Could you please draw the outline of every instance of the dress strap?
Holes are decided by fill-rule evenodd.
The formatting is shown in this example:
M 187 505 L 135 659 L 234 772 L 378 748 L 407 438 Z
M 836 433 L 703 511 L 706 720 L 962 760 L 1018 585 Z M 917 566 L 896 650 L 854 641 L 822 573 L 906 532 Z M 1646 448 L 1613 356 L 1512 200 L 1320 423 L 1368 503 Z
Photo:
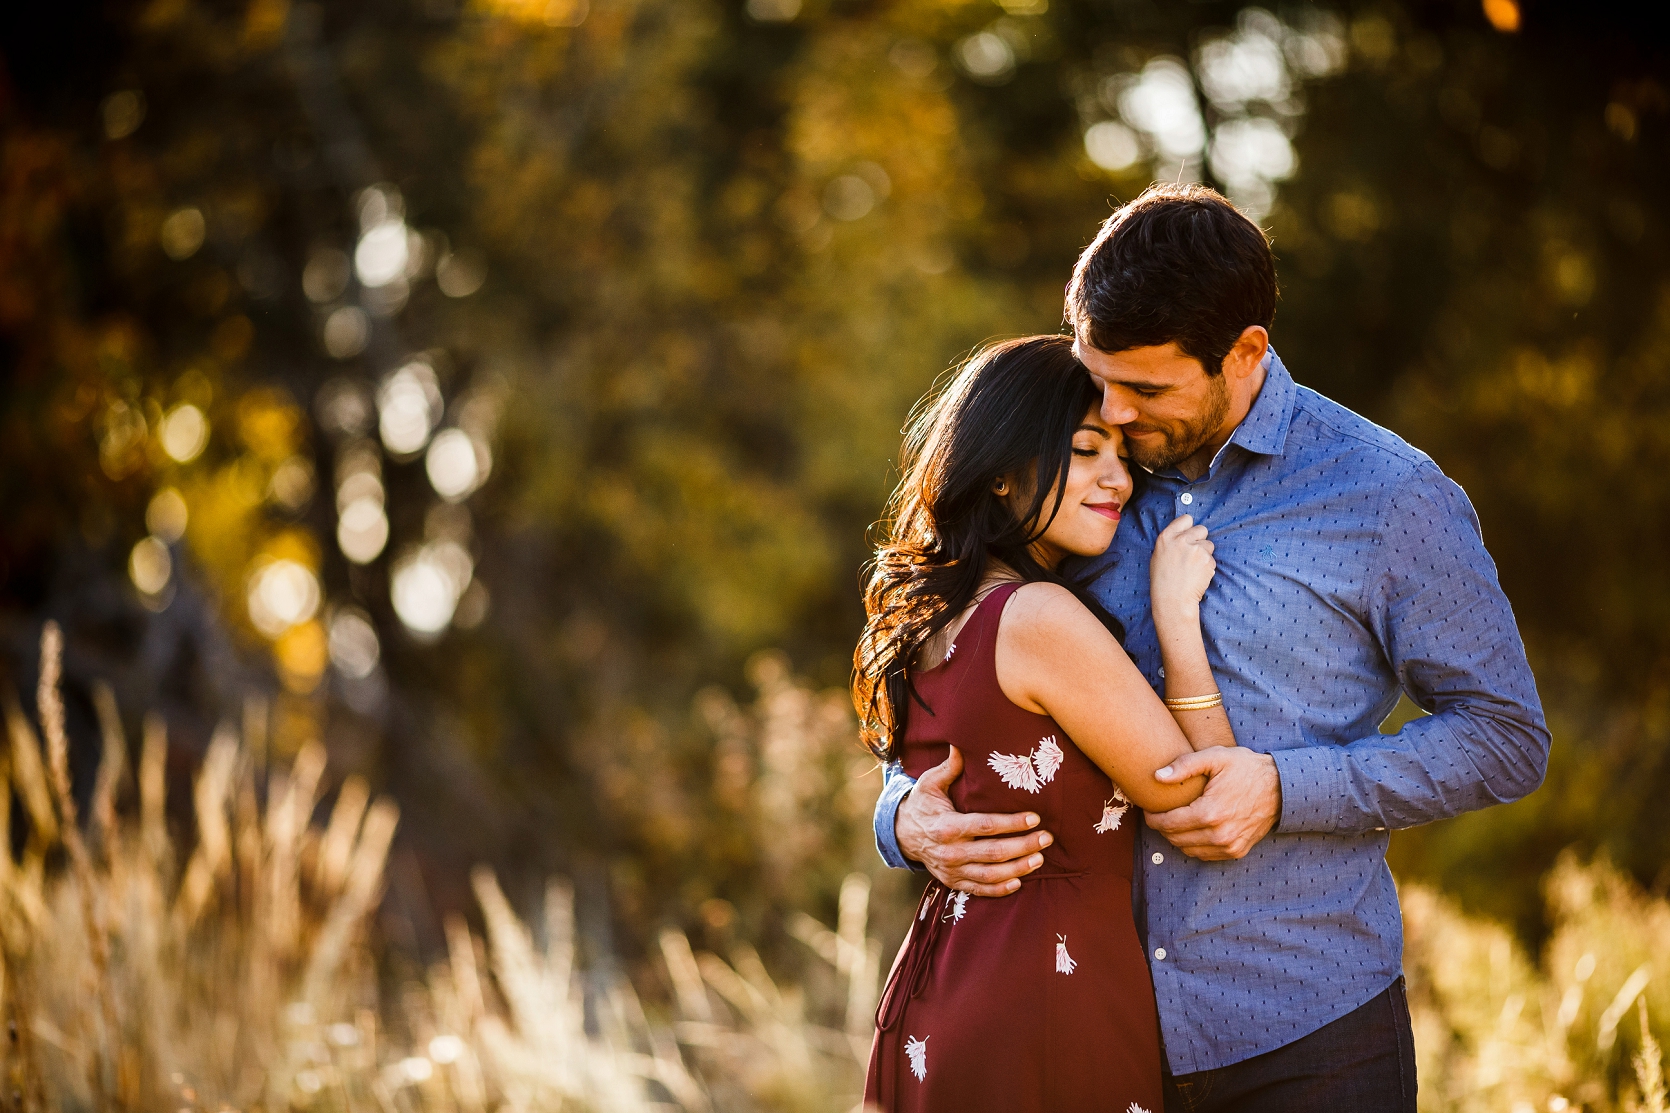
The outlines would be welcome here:
M 977 673 L 995 678 L 995 651 L 998 631 L 1007 601 L 1025 583 L 1016 581 L 1001 584 L 989 591 L 979 603 L 957 638 L 958 643 L 968 647 L 969 658 L 978 658 L 981 663 L 975 667 Z

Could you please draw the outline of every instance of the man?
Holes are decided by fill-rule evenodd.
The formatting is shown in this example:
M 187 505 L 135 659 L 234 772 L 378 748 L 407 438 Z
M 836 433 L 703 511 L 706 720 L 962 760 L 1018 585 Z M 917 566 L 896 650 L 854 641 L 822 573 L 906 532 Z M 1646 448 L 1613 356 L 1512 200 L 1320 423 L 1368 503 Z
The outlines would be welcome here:
M 1113 215 L 1078 261 L 1066 302 L 1079 356 L 1103 393 L 1102 418 L 1123 428 L 1132 458 L 1147 474 L 1108 554 L 1084 570 L 1094 594 L 1127 628 L 1126 648 L 1156 690 L 1163 686 L 1158 645 L 1148 610 L 1148 558 L 1159 530 L 1184 513 L 1210 528 L 1219 571 L 1201 609 L 1211 659 L 1240 746 L 1192 753 L 1154 774 L 1163 781 L 1209 774 L 1206 793 L 1190 806 L 1148 817 L 1138 845 L 1137 912 L 1157 996 L 1167 1067 L 1168 1111 L 1414 1113 L 1414 1046 L 1401 973 L 1401 912 L 1385 856 L 1389 831 L 1520 798 L 1542 782 L 1550 740 L 1520 637 L 1466 495 L 1428 457 L 1387 431 L 1294 382 L 1267 342 L 1277 294 L 1273 257 L 1262 232 L 1211 189 L 1158 185 Z M 957 752 L 915 784 L 894 768 L 875 813 L 878 848 L 892 866 L 919 864 L 952 889 L 995 898 L 1016 890 L 1053 839 L 1033 815 L 960 815 L 945 794 L 961 768 Z M 1402 690 L 1428 714 L 1387 737 L 1376 730 Z

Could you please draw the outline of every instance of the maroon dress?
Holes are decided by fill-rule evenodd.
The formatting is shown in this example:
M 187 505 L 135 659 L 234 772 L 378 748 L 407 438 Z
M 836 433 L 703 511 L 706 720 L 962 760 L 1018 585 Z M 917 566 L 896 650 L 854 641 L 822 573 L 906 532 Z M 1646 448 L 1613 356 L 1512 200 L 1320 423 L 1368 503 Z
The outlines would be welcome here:
M 949 795 L 964 812 L 1036 812 L 1054 839 L 1041 866 L 1009 897 L 983 898 L 954 893 L 930 880 L 882 995 L 864 1099 L 885 1111 L 967 1111 L 1160 1113 L 1162 1101 L 1158 1020 L 1149 970 L 1136 932 L 1131 901 L 1135 825 L 1141 815 L 1050 717 L 1025 711 L 1003 695 L 995 670 L 995 641 L 1003 610 L 1018 585 L 1004 585 L 990 592 L 963 626 L 944 664 L 913 675 L 923 704 L 912 702 L 900 753 L 905 771 L 917 777 L 944 759 L 952 742 L 962 753 L 965 768 Z

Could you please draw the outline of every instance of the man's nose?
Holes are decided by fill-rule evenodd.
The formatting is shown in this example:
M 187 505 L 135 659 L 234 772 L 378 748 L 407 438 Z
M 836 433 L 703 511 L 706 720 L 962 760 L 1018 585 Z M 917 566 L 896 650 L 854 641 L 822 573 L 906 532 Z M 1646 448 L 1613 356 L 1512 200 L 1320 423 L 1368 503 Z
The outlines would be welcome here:
M 1115 388 L 1110 386 L 1105 389 L 1100 414 L 1103 421 L 1108 424 L 1122 426 L 1133 422 L 1139 417 L 1137 409 Z

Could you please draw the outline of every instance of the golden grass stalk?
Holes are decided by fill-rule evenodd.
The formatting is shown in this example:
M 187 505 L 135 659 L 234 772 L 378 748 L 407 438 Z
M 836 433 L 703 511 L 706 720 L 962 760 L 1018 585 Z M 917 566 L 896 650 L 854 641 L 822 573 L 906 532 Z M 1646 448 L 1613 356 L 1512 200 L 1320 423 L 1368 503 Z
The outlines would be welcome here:
M 100 1013 L 97 1019 L 85 1018 L 80 1028 L 87 1045 L 86 1067 L 96 1105 L 103 1107 L 113 1104 L 109 1091 L 123 1057 L 123 1032 L 118 1022 L 109 969 L 109 940 L 98 902 L 99 888 L 90 858 L 80 832 L 68 765 L 68 744 L 59 680 L 61 672 L 62 638 L 58 624 L 49 620 L 43 628 L 37 702 L 43 733 L 47 739 L 49 780 L 58 808 L 63 840 L 71 865 L 80 904 L 82 927 L 87 937 L 95 991 Z M 113 1103 L 121 1109 L 129 1095 L 117 1092 Z M 101 1034 L 94 1031 L 100 1021 L 104 1027 Z
M 1639 1110 L 1643 1113 L 1667 1113 L 1666 1092 L 1666 1083 L 1660 1046 L 1654 1037 L 1650 1028 L 1647 1004 L 1644 998 L 1637 997 L 1641 1042 L 1640 1048 L 1632 1059 L 1632 1065 L 1641 1096 Z
M 56 816 L 37 738 L 10 690 L 0 694 L 5 703 L 5 712 L 11 744 L 11 769 L 13 782 L 29 814 L 39 844 L 48 847 L 56 844 L 58 835 Z
M 126 742 L 113 691 L 107 683 L 99 682 L 94 687 L 94 702 L 101 728 L 102 750 L 92 801 L 90 818 L 98 835 L 96 842 L 106 862 L 113 860 L 115 853 L 113 842 L 118 836 L 115 807 L 116 797 L 127 769 Z

